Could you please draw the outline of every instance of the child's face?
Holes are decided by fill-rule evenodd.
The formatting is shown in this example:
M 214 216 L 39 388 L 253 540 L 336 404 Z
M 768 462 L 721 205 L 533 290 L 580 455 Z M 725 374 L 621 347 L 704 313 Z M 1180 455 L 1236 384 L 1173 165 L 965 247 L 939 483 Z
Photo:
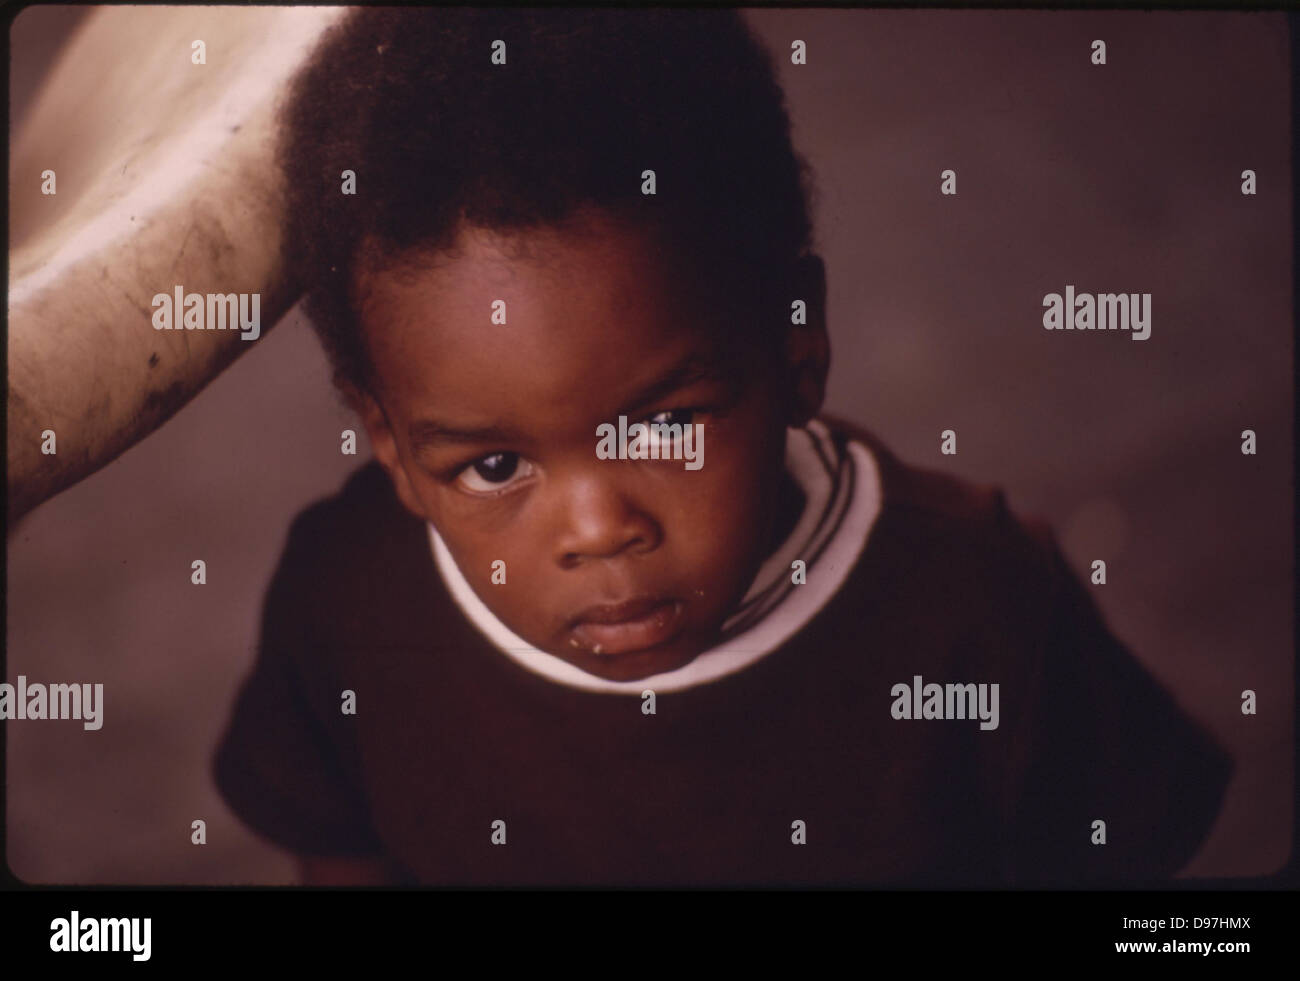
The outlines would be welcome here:
M 434 524 L 475 593 L 499 619 L 528 643 L 611 681 L 639 679 L 683 665 L 712 644 L 783 528 L 785 428 L 814 412 L 791 364 L 791 351 L 724 340 L 718 319 L 732 316 L 724 290 L 692 289 L 658 262 L 657 238 L 600 219 L 585 232 L 547 230 L 506 238 L 476 228 L 463 233 L 458 249 L 398 272 L 363 270 L 358 276 L 361 316 L 378 391 L 358 398 L 375 450 L 408 510 Z M 702 467 L 688 470 L 684 460 L 599 459 L 597 428 L 637 421 L 703 425 Z M 494 302 L 504 301 L 506 323 L 493 323 Z M 505 583 L 493 583 L 497 562 L 503 562 Z

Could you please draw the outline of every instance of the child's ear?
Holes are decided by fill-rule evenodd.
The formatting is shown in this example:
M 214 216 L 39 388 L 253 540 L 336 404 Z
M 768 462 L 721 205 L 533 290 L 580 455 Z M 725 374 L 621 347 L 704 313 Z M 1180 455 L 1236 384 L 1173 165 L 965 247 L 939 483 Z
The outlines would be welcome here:
M 387 416 L 377 398 L 342 378 L 335 379 L 349 405 L 360 417 L 365 427 L 375 456 L 388 474 L 401 503 L 415 516 L 425 521 L 429 520 L 416 495 L 400 458 L 396 440 Z
M 806 324 L 789 324 L 786 334 L 786 363 L 789 374 L 787 424 L 794 427 L 804 426 L 819 413 L 824 402 L 830 355 L 828 334 L 826 328 L 826 288 L 824 264 L 819 256 L 810 254 L 797 260 L 793 272 L 793 296 L 804 300 L 806 305 Z

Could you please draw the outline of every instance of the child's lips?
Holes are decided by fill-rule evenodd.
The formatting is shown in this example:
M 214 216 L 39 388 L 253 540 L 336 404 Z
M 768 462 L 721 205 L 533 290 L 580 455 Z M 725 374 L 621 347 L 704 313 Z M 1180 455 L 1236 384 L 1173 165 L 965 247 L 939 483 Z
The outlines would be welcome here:
M 612 655 L 638 651 L 664 644 L 675 636 L 682 624 L 683 603 L 675 600 L 657 597 L 638 597 L 621 603 L 596 606 L 586 609 L 572 621 L 571 633 L 579 645 L 598 655 Z

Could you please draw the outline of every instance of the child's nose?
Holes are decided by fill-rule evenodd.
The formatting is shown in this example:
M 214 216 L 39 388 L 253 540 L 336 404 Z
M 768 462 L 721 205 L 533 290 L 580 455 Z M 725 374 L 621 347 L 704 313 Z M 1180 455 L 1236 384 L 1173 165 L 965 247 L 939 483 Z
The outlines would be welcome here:
M 556 503 L 559 533 L 556 537 L 555 559 L 562 568 L 572 568 L 586 561 L 643 553 L 658 547 L 662 540 L 662 530 L 653 516 L 636 501 L 635 497 L 608 474 L 588 473 L 576 475 L 551 488 L 558 496 Z

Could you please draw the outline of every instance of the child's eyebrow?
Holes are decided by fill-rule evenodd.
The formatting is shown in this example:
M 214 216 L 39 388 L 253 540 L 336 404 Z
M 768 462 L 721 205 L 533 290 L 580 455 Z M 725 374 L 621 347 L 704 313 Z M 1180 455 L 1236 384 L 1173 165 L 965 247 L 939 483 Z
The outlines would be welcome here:
M 629 414 L 642 407 L 649 405 L 678 390 L 703 381 L 731 381 L 730 375 L 712 358 L 696 353 L 689 356 L 658 379 L 645 386 L 626 402 L 622 414 Z
M 414 450 L 418 451 L 430 445 L 438 443 L 496 443 L 519 442 L 525 438 L 525 434 L 510 428 L 492 425 L 481 427 L 459 428 L 434 420 L 418 420 L 411 423 L 408 429 L 408 436 Z

